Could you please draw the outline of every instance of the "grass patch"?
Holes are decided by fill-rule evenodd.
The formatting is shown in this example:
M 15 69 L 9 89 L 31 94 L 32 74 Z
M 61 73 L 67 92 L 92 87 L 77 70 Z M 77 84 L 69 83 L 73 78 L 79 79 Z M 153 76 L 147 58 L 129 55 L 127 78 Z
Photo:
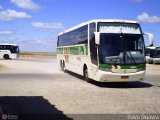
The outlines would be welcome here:
M 23 56 L 56 56 L 56 53 L 54 52 L 21 52 L 20 55 Z

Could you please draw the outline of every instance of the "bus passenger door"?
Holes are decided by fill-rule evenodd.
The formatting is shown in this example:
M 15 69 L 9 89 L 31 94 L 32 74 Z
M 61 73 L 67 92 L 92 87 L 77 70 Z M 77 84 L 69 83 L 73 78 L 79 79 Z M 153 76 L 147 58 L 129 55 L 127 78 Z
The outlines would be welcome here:
M 92 63 L 91 66 L 91 75 L 94 79 L 97 75 L 98 69 L 98 58 L 97 60 L 98 55 L 97 51 L 98 47 L 95 43 L 94 39 L 93 42 L 90 42 L 90 49 L 91 63 Z
M 98 55 L 97 51 L 98 47 L 95 43 L 95 36 L 94 32 L 96 31 L 96 24 L 95 23 L 91 23 L 89 26 L 89 38 L 90 52 L 91 66 L 90 71 L 91 69 L 90 73 L 91 71 L 90 75 L 92 75 L 89 77 L 94 78 L 96 77 L 96 73 L 99 71 L 97 71 L 98 67 L 98 61 L 97 57 Z

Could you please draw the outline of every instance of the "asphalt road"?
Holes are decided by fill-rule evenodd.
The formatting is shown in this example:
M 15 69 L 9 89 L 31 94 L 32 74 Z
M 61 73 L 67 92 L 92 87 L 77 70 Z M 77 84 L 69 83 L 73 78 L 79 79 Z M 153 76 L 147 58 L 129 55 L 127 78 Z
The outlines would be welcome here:
M 21 58 L 17 60 L 0 60 L 0 114 L 9 114 L 13 115 L 20 114 L 27 114 L 31 115 L 34 114 L 38 115 L 47 114 L 62 114 L 64 118 L 69 118 L 76 119 L 80 117 L 85 118 L 85 116 L 82 117 L 83 114 L 97 115 L 100 114 L 160 114 L 160 65 L 147 65 L 146 77 L 144 81 L 140 82 L 134 82 L 126 84 L 120 83 L 99 83 L 95 82 L 89 83 L 85 82 L 81 77 L 75 74 L 71 73 L 63 73 L 59 68 L 56 63 L 56 58 L 50 58 L 46 59 L 42 58 Z M 95 120 L 97 118 L 94 116 Z

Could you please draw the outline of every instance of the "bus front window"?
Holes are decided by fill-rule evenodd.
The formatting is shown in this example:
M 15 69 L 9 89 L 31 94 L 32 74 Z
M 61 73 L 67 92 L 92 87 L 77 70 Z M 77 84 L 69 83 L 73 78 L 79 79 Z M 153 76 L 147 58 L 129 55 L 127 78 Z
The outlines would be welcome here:
M 99 60 L 100 64 L 135 64 L 133 65 L 143 63 L 145 62 L 145 58 L 144 43 L 143 36 L 139 34 L 112 34 L 102 33 L 100 37 L 99 54 Z
M 11 53 L 19 53 L 19 47 L 17 46 L 12 46 L 11 49 Z

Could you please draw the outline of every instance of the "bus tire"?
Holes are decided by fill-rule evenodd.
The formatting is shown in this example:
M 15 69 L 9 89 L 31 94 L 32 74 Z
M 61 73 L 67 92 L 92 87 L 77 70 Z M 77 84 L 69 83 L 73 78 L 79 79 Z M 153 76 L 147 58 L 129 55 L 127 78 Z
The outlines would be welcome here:
M 9 55 L 7 54 L 6 54 L 2 57 L 5 59 L 9 59 Z
M 66 72 L 66 68 L 65 63 L 63 60 L 62 69 L 65 73 Z
M 84 78 L 86 82 L 90 83 L 91 81 L 90 77 L 89 79 L 88 69 L 86 65 L 85 64 L 83 71 Z
M 63 69 L 62 59 L 60 62 L 60 67 L 62 71 Z

